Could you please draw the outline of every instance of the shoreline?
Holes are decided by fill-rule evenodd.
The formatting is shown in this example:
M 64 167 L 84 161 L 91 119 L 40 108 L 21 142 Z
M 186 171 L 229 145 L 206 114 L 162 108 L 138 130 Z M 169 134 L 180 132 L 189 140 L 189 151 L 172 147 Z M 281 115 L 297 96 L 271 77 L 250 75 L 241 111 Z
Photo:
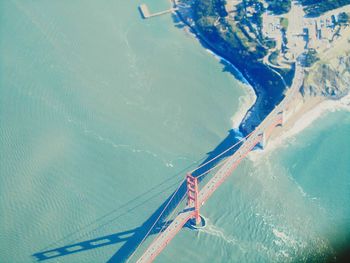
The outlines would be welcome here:
M 285 125 L 276 129 L 272 132 L 264 151 L 254 151 L 250 158 L 254 159 L 262 153 L 262 152 L 269 153 L 284 144 L 289 139 L 295 136 L 306 129 L 322 116 L 328 113 L 343 110 L 350 111 L 350 93 L 341 99 L 333 100 L 321 97 L 305 97 L 299 92 L 295 100 L 290 107 L 295 109 L 287 114 L 287 120 Z M 216 52 L 216 49 L 192 26 L 182 16 L 181 12 L 178 10 L 175 12 L 180 21 L 186 26 L 185 31 L 196 38 L 201 44 L 204 40 L 206 51 L 223 64 L 223 62 L 227 64 L 236 72 L 231 74 L 239 81 L 242 82 L 242 88 L 244 88 L 248 95 L 239 97 L 239 110 L 231 118 L 232 126 L 232 130 L 241 133 L 241 129 L 250 114 L 256 114 L 256 111 L 262 110 L 258 101 L 261 100 L 261 96 L 259 96 L 257 88 L 252 80 L 249 81 L 245 75 L 230 61 Z M 178 6 L 178 0 L 169 0 L 175 8 Z M 288 90 L 288 86 L 285 86 L 285 90 Z
M 237 71 L 237 75 L 239 75 L 239 79 L 238 80 L 236 76 L 233 76 L 236 80 L 241 81 L 240 86 L 247 94 L 239 97 L 239 110 L 231 117 L 232 127 L 230 127 L 234 130 L 239 131 L 240 126 L 242 123 L 244 119 L 249 112 L 249 111 L 254 105 L 256 103 L 257 97 L 255 90 L 250 84 L 244 77 L 240 71 L 229 61 L 209 49 L 206 49 L 207 52 L 220 62 L 224 61 L 230 65 L 233 69 Z M 194 37 L 197 37 L 194 35 L 193 33 Z
M 238 98 L 239 102 L 239 106 L 238 110 L 231 118 L 232 129 L 235 130 L 239 131 L 241 125 L 245 118 L 248 113 L 249 115 L 249 110 L 253 107 L 257 99 L 257 97 L 253 90 L 245 84 L 241 84 L 242 89 L 244 89 L 247 94 L 243 95 Z
M 289 140 L 295 137 L 313 124 L 322 117 L 328 114 L 340 111 L 346 111 L 350 112 L 350 94 L 338 100 L 331 100 L 323 98 L 317 97 L 309 97 L 305 99 L 300 94 L 296 100 L 293 105 L 296 110 L 292 112 L 286 123 L 283 127 L 279 127 L 272 132 L 265 149 L 262 151 L 253 151 L 248 158 L 252 161 L 256 161 L 260 158 L 262 154 L 269 154 L 281 146 L 289 144 Z
M 230 71 L 234 78 L 246 85 L 250 87 L 248 92 L 249 96 L 254 93 L 255 100 L 245 112 L 243 118 L 241 118 L 242 112 L 241 110 L 231 118 L 232 122 L 232 129 L 236 129 L 243 134 L 247 134 L 254 130 L 274 108 L 277 105 L 283 100 L 285 91 L 289 88 L 286 84 L 286 80 L 279 74 L 277 75 L 281 80 L 283 88 L 279 85 L 275 86 L 277 92 L 280 88 L 282 93 L 278 94 L 278 92 L 269 94 L 268 90 L 267 90 L 253 79 L 251 75 L 253 73 L 243 69 L 239 69 L 238 65 L 228 59 L 209 42 L 197 29 L 194 24 L 192 26 L 188 20 L 190 17 L 183 17 L 187 15 L 182 13 L 178 0 L 169 0 L 173 8 L 179 8 L 174 13 L 178 18 L 180 22 L 184 24 L 185 28 L 184 29 L 186 33 L 188 33 L 196 38 L 206 51 L 218 59 L 223 66 L 228 66 L 233 70 Z M 265 102 L 273 97 L 274 103 L 270 104 Z M 273 69 L 265 65 L 267 70 L 276 74 Z M 238 119 L 241 119 L 239 126 L 235 127 Z M 248 103 L 243 104 L 248 106 Z

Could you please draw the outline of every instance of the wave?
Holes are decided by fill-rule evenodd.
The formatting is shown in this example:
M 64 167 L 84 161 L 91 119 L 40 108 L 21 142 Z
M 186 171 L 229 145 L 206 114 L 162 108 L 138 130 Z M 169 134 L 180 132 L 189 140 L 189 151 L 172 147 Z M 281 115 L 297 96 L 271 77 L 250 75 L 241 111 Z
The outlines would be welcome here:
M 256 161 L 260 157 L 261 153 L 265 154 L 273 151 L 276 149 L 289 144 L 295 142 L 295 136 L 309 127 L 318 119 L 326 114 L 333 112 L 342 111 L 350 111 L 350 93 L 348 95 L 338 100 L 325 100 L 320 102 L 314 107 L 309 110 L 305 111 L 301 110 L 295 113 L 293 117 L 297 119 L 288 130 L 284 130 L 277 136 L 269 140 L 265 149 L 252 152 L 249 157 L 252 161 Z M 307 106 L 308 102 L 304 102 L 303 107 Z
M 246 88 L 248 95 L 244 95 L 240 97 L 239 98 L 239 104 L 238 111 L 232 116 L 231 120 L 232 124 L 232 128 L 235 130 L 239 130 L 240 125 L 243 121 L 249 110 L 255 103 L 257 98 L 252 88 Z
M 243 75 L 240 70 L 236 69 L 238 68 L 228 60 L 219 55 L 212 50 L 207 48 L 205 50 L 210 54 L 215 57 L 215 58 L 221 62 L 223 62 L 228 65 L 234 70 L 234 74 L 236 78 L 245 84 L 250 86 L 250 88 L 254 90 L 253 87 L 251 87 L 248 81 Z
M 215 58 L 221 62 L 224 62 L 233 68 L 235 72 L 235 76 L 238 80 L 242 82 L 242 87 L 246 92 L 249 95 L 244 95 L 240 97 L 239 98 L 239 110 L 233 115 L 231 119 L 232 125 L 232 129 L 238 132 L 239 132 L 239 127 L 242 122 L 243 122 L 244 118 L 248 113 L 249 109 L 254 105 L 257 99 L 257 96 L 254 89 L 243 75 L 231 62 L 217 54 L 211 50 L 209 49 L 204 49 Z

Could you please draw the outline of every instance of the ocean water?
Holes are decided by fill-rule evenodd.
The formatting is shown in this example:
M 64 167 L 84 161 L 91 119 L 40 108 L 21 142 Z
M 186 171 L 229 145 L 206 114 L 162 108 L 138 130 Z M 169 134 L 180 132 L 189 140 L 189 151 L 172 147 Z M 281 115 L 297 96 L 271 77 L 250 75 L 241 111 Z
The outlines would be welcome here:
M 0 236 L 0 262 L 31 262 L 34 253 L 135 229 L 168 197 L 185 174 L 180 172 L 196 164 L 225 137 L 232 124 L 231 117 L 239 109 L 240 99 L 247 94 L 229 73 L 222 72 L 223 68 L 216 59 L 209 55 L 194 38 L 175 26 L 170 15 L 146 21 L 141 19 L 137 8 L 141 1 L 0 1 L 0 48 L 1 52 L 0 69 L 0 147 L 1 151 L 0 168 Z M 122 246 L 122 241 L 112 245 L 56 258 L 51 262 L 104 262 Z M 151 9 L 160 10 L 170 7 L 167 0 L 149 4 Z
M 195 165 L 226 136 L 232 125 L 232 118 L 240 109 L 248 93 L 240 82 L 234 79 L 212 55 L 208 54 L 193 37 L 175 26 L 170 15 L 142 21 L 136 8 L 142 1 L 13 1 L 0 2 L 0 49 L 2 53 L 0 63 L 0 262 L 35 262 L 34 253 L 113 235 L 118 237 L 113 244 L 53 258 L 45 262 L 105 262 L 122 246 L 126 238 L 151 215 L 176 187 L 186 171 Z M 156 262 L 187 262 L 191 260 L 203 262 L 253 262 L 290 261 L 316 254 L 322 255 L 347 239 L 350 212 L 346 202 L 350 199 L 349 158 L 349 141 L 350 119 L 346 111 L 328 114 L 291 140 L 288 145 L 261 157 L 257 161 L 246 160 L 202 208 L 202 213 L 208 220 L 208 227 L 202 231 L 196 232 L 185 229 L 179 233 L 159 257 Z M 151 10 L 161 10 L 170 6 L 167 0 L 147 2 Z M 141 246 L 133 259 L 134 261 L 146 246 Z
M 245 160 L 204 206 L 201 213 L 208 219 L 208 227 L 196 233 L 187 229 L 179 234 L 159 258 L 159 262 L 176 262 L 176 254 L 184 250 L 184 261 L 207 262 L 321 262 L 326 258 L 340 252 L 350 241 L 350 209 L 348 204 L 350 197 L 350 164 L 350 141 L 348 136 L 350 131 L 350 116 L 348 111 L 327 112 L 301 132 L 289 138 L 283 145 Z

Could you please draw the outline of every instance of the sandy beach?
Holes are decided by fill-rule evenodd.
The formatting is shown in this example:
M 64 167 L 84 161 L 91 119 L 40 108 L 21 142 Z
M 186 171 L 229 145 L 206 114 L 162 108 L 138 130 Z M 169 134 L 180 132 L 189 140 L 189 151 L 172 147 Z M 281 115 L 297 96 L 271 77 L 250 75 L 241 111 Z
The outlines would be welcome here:
M 339 100 L 328 100 L 318 97 L 312 97 L 304 98 L 300 93 L 290 106 L 289 111 L 286 115 L 286 120 L 283 126 L 276 127 L 269 138 L 266 147 L 262 150 L 252 152 L 248 157 L 250 160 L 255 161 L 263 154 L 270 153 L 280 147 L 287 146 L 293 141 L 292 138 L 305 129 L 309 127 L 312 123 L 325 114 L 337 111 L 350 111 L 350 94 Z

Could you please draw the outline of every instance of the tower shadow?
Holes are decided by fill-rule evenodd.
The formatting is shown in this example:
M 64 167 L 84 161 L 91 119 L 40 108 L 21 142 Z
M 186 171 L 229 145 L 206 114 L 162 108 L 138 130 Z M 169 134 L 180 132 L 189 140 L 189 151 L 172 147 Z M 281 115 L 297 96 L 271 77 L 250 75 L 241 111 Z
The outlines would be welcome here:
M 178 191 L 171 194 L 163 203 L 134 233 L 124 244 L 108 261 L 108 263 L 125 262 L 132 254 L 147 234 L 156 220 L 160 216 L 159 222 L 163 222 L 173 211 L 176 207 L 181 201 L 187 193 L 187 186 L 185 181 L 180 186 Z M 207 158 L 199 165 L 200 169 L 196 170 L 192 175 L 196 177 L 206 172 L 215 166 L 219 161 L 228 156 L 233 154 L 239 147 L 240 143 L 233 149 L 228 151 L 213 162 L 207 163 L 210 160 L 216 157 L 229 148 L 238 142 L 241 135 L 240 133 L 233 130 L 229 130 L 227 137 L 218 144 L 215 149 L 207 154 Z M 206 175 L 200 177 L 198 181 L 202 181 L 207 175 Z M 158 224 L 155 226 L 159 228 Z M 169 201 L 171 203 L 168 205 Z
M 196 177 L 206 173 L 224 158 L 233 154 L 239 148 L 240 144 L 235 147 L 213 161 L 214 162 L 206 163 L 214 158 L 238 142 L 240 138 L 251 132 L 260 122 L 283 98 L 283 92 L 286 88 L 279 76 L 269 71 L 264 67 L 260 67 L 248 64 L 241 60 L 237 60 L 234 67 L 229 63 L 226 62 L 226 55 L 215 50 L 217 54 L 224 58 L 221 62 L 224 66 L 224 71 L 228 71 L 238 78 L 241 82 L 248 83 L 254 88 L 258 98 L 256 102 L 249 110 L 240 126 L 240 130 L 244 131 L 245 135 L 233 130 L 229 130 L 227 135 L 211 152 L 207 153 L 207 158 L 198 166 L 201 167 L 191 174 Z M 41 261 L 73 254 L 105 246 L 120 243 L 124 243 L 108 261 L 108 263 L 120 262 L 124 262 L 129 258 L 142 242 L 145 236 L 149 234 L 153 235 L 163 230 L 166 226 L 166 219 L 170 215 L 185 196 L 187 188 L 186 182 L 183 182 L 178 189 L 174 192 L 146 219 L 142 225 L 129 230 L 101 237 L 63 246 L 58 248 L 44 251 L 33 254 L 37 261 Z M 206 48 L 213 48 L 204 38 L 199 38 L 200 43 Z M 177 19 L 176 27 L 180 28 L 185 25 Z M 209 174 L 200 177 L 199 181 L 205 179 Z M 249 66 L 250 72 L 245 69 Z M 258 76 L 253 80 L 252 76 Z M 155 221 L 159 222 L 154 226 Z M 271 85 L 272 82 L 277 85 Z
M 126 241 L 140 229 L 136 228 L 125 231 L 122 231 L 117 233 L 96 238 L 79 242 L 73 244 L 67 245 L 53 249 L 47 250 L 33 254 L 32 256 L 38 261 L 42 261 L 55 258 L 77 253 L 110 245 L 115 244 Z M 153 229 L 150 233 L 151 235 L 159 233 L 161 230 L 166 228 L 172 221 L 166 221 L 168 222 L 163 222 Z
M 185 196 L 187 191 L 187 186 L 185 181 L 179 187 L 177 191 L 172 193 L 144 222 L 141 226 L 125 231 L 75 243 L 66 245 L 56 248 L 35 253 L 32 256 L 38 261 L 42 261 L 69 255 L 106 246 L 119 243 L 124 243 L 119 249 L 108 261 L 108 263 L 121 262 L 125 262 L 132 254 L 135 251 L 146 235 L 154 235 L 165 229 L 168 224 L 171 224 L 165 219 L 170 215 Z M 218 144 L 214 150 L 208 153 L 206 158 L 201 163 L 198 167 L 201 167 L 191 174 L 196 177 L 205 173 L 213 167 L 224 158 L 233 154 L 238 149 L 240 145 L 239 141 L 241 137 L 240 131 L 229 130 L 228 135 Z M 236 147 L 228 151 L 210 163 L 206 163 L 210 160 L 216 157 L 236 143 L 238 143 Z M 200 177 L 199 181 L 203 180 L 208 174 Z M 158 223 L 154 224 L 158 219 Z

